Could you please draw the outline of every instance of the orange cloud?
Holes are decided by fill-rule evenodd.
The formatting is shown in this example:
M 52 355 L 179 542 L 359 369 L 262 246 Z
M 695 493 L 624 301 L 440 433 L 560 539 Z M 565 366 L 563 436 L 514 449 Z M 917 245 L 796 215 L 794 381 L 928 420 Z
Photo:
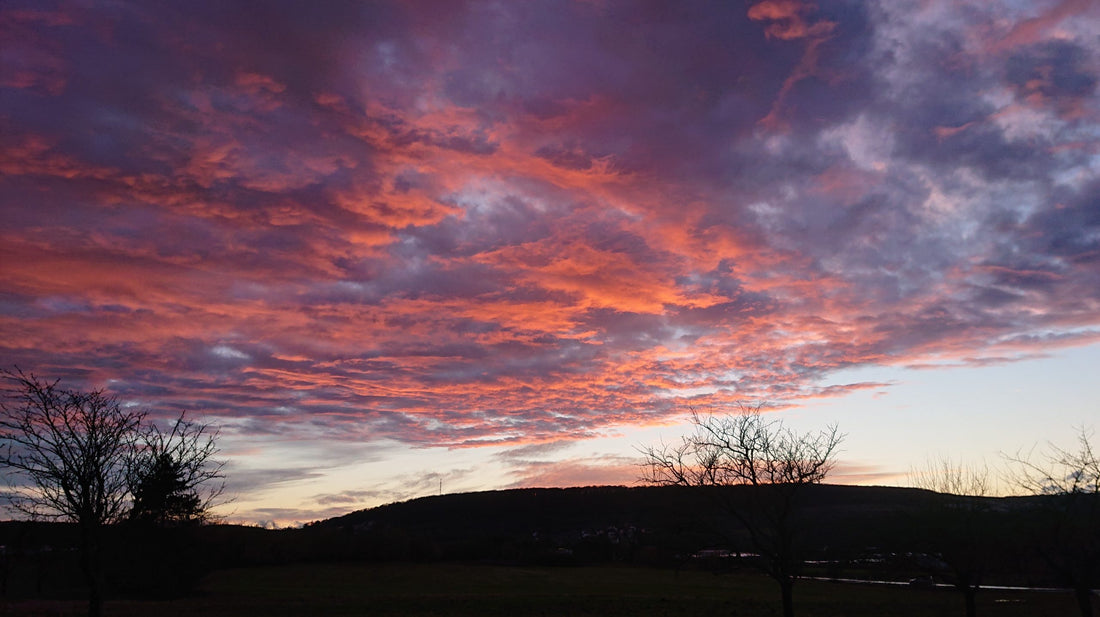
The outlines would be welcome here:
M 807 23 L 804 16 L 816 10 L 816 5 L 795 0 L 766 0 L 750 7 L 747 15 L 751 20 L 776 22 L 768 25 L 764 31 L 769 38 L 776 38 L 782 40 L 792 40 L 811 37 L 819 37 L 827 35 L 836 27 L 835 22 L 821 21 L 811 24 Z

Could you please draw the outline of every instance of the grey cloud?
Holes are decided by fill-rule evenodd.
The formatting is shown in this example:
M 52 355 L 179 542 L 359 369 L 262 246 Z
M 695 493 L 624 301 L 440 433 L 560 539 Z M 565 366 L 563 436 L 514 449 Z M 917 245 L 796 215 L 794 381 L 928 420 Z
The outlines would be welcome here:
M 539 148 L 535 153 L 538 156 L 547 160 L 557 166 L 573 170 L 587 170 L 591 168 L 593 164 L 592 158 L 580 150 L 573 148 L 567 148 L 555 145 L 547 145 Z
M 1096 90 L 1097 78 L 1095 71 L 1090 71 L 1090 54 L 1086 49 L 1072 42 L 1056 40 L 1038 44 L 1017 52 L 1007 59 L 1005 67 L 1006 79 L 1025 96 L 1035 93 L 1054 99 L 1077 98 L 1092 94 Z
M 231 468 L 227 474 L 227 487 L 226 494 L 231 496 L 245 492 L 253 493 L 268 489 L 278 484 L 303 480 L 316 479 L 323 477 L 322 468 L 279 468 L 249 469 Z
M 510 448 L 501 452 L 497 456 L 498 458 L 509 461 L 520 461 L 541 458 L 554 453 L 560 451 L 573 445 L 573 441 L 569 440 L 560 440 L 551 442 L 531 444 L 514 448 Z

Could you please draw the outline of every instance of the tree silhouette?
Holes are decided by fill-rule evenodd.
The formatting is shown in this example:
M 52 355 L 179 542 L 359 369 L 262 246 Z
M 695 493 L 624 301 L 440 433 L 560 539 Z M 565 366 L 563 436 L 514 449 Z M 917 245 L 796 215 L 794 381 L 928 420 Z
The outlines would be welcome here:
M 0 405 L 0 464 L 24 483 L 16 484 L 11 501 L 16 509 L 34 518 L 53 518 L 77 523 L 80 531 L 80 563 L 89 591 L 89 616 L 97 617 L 101 614 L 103 597 L 102 530 L 104 526 L 117 521 L 124 515 L 128 500 L 127 471 L 138 430 L 145 417 L 145 413 L 121 407 L 116 399 L 99 390 L 83 392 L 61 388 L 57 380 L 49 382 L 17 370 L 0 372 L 6 385 Z
M 131 520 L 147 521 L 159 524 L 166 524 L 173 521 L 190 521 L 200 512 L 200 500 L 193 491 L 189 491 L 181 476 L 179 466 L 168 455 L 161 455 L 149 459 L 149 467 L 132 490 L 134 502 L 130 515 Z
M 940 561 L 936 568 L 964 597 L 966 616 L 973 617 L 977 614 L 976 596 L 984 575 L 992 560 L 998 540 L 993 529 L 994 515 L 984 498 L 990 493 L 990 475 L 987 466 L 971 466 L 955 463 L 947 457 L 929 461 L 923 469 L 910 472 L 910 482 L 913 486 L 941 494 L 930 497 L 921 529 L 925 535 L 924 542 L 938 554 Z
M 182 415 L 166 430 L 149 421 L 146 413 L 124 406 L 101 390 L 80 391 L 63 388 L 58 380 L 46 381 L 17 369 L 0 371 L 0 381 L 4 383 L 0 405 L 0 463 L 13 487 L 9 499 L 14 509 L 34 519 L 53 519 L 76 523 L 80 533 L 80 565 L 89 590 L 89 616 L 101 616 L 105 580 L 103 564 L 104 527 L 128 519 L 163 525 L 205 521 L 213 501 L 222 493 L 222 464 L 211 460 L 217 451 L 215 444 L 216 433 L 208 425 L 191 422 Z
M 1076 451 L 1049 444 L 1037 461 L 1032 452 L 1006 457 L 1012 466 L 1012 481 L 1032 493 L 1044 497 L 1039 508 L 1034 535 L 1035 545 L 1041 557 L 1061 581 L 1073 589 L 1082 617 L 1094 616 L 1092 587 L 1100 584 L 1100 461 L 1091 442 L 1093 433 L 1082 426 L 1078 431 Z
M 802 563 L 798 542 L 801 522 L 798 518 L 802 490 L 805 486 L 821 482 L 836 463 L 834 458 L 843 436 L 834 425 L 816 434 L 800 435 L 785 427 L 781 421 L 763 417 L 762 406 L 739 405 L 737 413 L 721 416 L 702 416 L 692 411 L 695 432 L 677 444 L 643 448 L 645 471 L 644 480 L 653 484 L 717 488 L 706 492 L 719 500 L 719 505 L 745 528 L 760 559 L 761 567 L 780 587 L 784 617 L 793 617 L 793 587 Z M 749 490 L 729 490 L 742 485 Z
M 128 483 L 133 499 L 129 519 L 162 526 L 204 522 L 209 516 L 209 509 L 224 490 L 223 462 L 214 461 L 212 457 L 217 453 L 216 440 L 217 434 L 209 425 L 193 422 L 182 415 L 166 430 L 152 423 L 144 430 L 127 474 Z

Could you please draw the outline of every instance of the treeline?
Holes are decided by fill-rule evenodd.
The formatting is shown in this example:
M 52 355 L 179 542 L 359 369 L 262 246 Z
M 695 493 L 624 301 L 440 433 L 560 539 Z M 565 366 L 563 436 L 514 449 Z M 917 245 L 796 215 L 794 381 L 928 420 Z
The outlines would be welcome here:
M 166 597 L 190 592 L 205 573 L 221 568 L 308 562 L 393 561 L 410 562 L 455 561 L 526 565 L 576 565 L 617 563 L 656 567 L 729 569 L 753 566 L 749 539 L 703 492 L 679 487 L 590 487 L 567 489 L 525 489 L 428 497 L 367 510 L 293 529 L 271 530 L 235 525 L 209 525 L 150 530 L 121 523 L 108 529 L 104 550 L 107 587 L 112 595 Z M 971 539 L 962 539 L 953 531 L 952 514 L 964 511 L 957 497 L 917 489 L 816 485 L 806 488 L 798 539 L 808 563 L 806 575 L 901 580 L 930 575 L 938 582 L 953 582 L 952 562 L 964 548 L 971 564 L 980 565 L 983 585 L 1067 586 L 1056 566 L 1060 543 L 1058 513 L 1065 512 L 1067 495 L 976 499 L 982 515 Z M 73 524 L 9 522 L 0 524 L 4 591 L 8 597 L 79 597 L 82 583 L 75 557 L 80 535 Z M 1096 529 L 1079 528 L 1075 544 L 1084 551 Z M 748 491 L 748 486 L 713 490 Z M 142 533 L 157 533 L 155 543 Z
M 313 548 L 308 552 L 323 558 L 415 561 L 430 560 L 481 560 L 498 562 L 578 564 L 617 562 L 664 567 L 724 567 L 739 564 L 737 558 L 714 558 L 715 551 L 745 554 L 754 550 L 744 528 L 705 493 L 722 491 L 734 494 L 733 499 L 747 499 L 754 487 L 714 487 L 704 490 L 672 487 L 596 487 L 565 489 L 527 489 L 432 497 L 380 507 L 309 525 L 301 531 Z M 822 485 L 806 486 L 797 520 L 799 553 L 814 566 L 806 573 L 826 576 L 902 579 L 931 574 L 940 582 L 952 582 L 951 561 L 965 558 L 980 571 L 984 585 L 1067 586 L 1051 563 L 1058 551 L 1080 549 L 1082 563 L 1100 528 L 1090 528 L 1084 512 L 1077 519 L 1073 542 L 1066 542 L 1071 520 L 1066 514 L 1071 495 L 963 498 L 919 489 Z M 973 526 L 959 528 L 959 516 L 971 517 Z

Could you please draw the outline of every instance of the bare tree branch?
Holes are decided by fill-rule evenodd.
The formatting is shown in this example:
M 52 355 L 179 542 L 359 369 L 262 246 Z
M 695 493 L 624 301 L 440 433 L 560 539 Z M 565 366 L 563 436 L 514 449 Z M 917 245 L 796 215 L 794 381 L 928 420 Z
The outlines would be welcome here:
M 1009 479 L 1025 490 L 1042 497 L 1040 512 L 1042 524 L 1036 526 L 1035 538 L 1040 556 L 1074 592 L 1082 617 L 1092 617 L 1092 589 L 1100 583 L 1100 461 L 1092 444 L 1093 431 L 1083 426 L 1077 429 L 1077 450 L 1067 449 L 1049 443 L 1039 457 L 1035 457 L 1035 449 L 1005 457 L 1010 464 Z
M 0 410 L 0 465 L 13 471 L 13 481 L 22 480 L 24 484 L 15 487 L 12 504 L 17 510 L 34 517 L 63 519 L 92 525 L 108 524 L 121 518 L 128 502 L 126 471 L 137 429 L 145 417 L 144 412 L 125 410 L 111 397 L 99 390 L 80 392 L 61 388 L 58 381 L 46 382 L 17 369 L 0 373 L 6 384 Z
M 909 482 L 911 486 L 949 495 L 975 497 L 989 496 L 991 488 L 990 482 L 991 474 L 989 468 L 983 463 L 979 465 L 970 465 L 954 461 L 948 457 L 928 459 L 924 467 L 911 469 L 909 473 Z

